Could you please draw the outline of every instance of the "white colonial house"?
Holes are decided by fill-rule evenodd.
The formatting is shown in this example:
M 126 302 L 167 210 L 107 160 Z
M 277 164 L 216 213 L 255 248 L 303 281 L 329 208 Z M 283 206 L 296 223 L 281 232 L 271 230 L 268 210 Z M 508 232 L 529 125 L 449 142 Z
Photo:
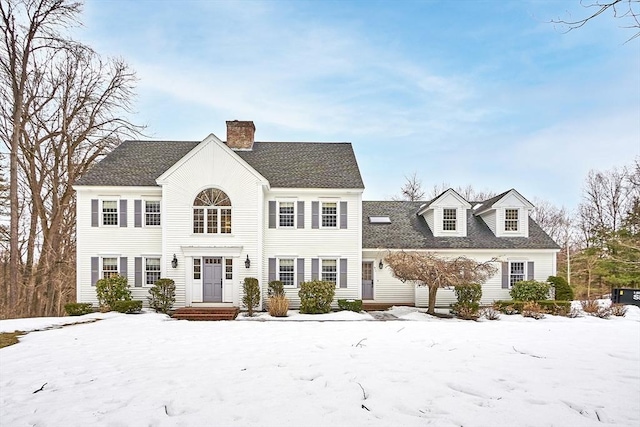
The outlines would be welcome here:
M 428 290 L 395 280 L 383 260 L 389 251 L 404 250 L 434 251 L 445 256 L 465 255 L 479 260 L 498 259 L 500 272 L 483 286 L 483 302 L 509 298 L 508 291 L 513 282 L 529 278 L 544 280 L 556 271 L 555 259 L 558 247 L 529 216 L 533 206 L 514 189 L 486 201 L 467 201 L 451 189 L 429 202 L 362 201 L 364 187 L 351 143 L 256 142 L 254 122 L 228 121 L 226 143 L 212 134 L 200 142 L 176 141 L 125 141 L 74 184 L 77 196 L 77 301 L 97 303 L 95 285 L 98 279 L 116 274 L 127 277 L 134 298 L 146 301 L 149 289 L 160 276 L 173 279 L 177 287 L 176 306 L 241 306 L 242 283 L 246 277 L 258 278 L 265 297 L 268 281 L 282 280 L 293 308 L 299 305 L 298 290 L 300 282 L 321 279 L 336 283 L 336 298 L 361 299 L 368 302 L 426 305 Z M 438 305 L 447 305 L 454 299 L 452 290 L 438 292 Z

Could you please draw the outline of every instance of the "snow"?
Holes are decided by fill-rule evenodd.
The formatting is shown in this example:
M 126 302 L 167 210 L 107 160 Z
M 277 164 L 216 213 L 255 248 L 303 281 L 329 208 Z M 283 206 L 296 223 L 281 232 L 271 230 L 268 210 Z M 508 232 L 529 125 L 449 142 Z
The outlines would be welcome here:
M 640 426 L 640 308 L 631 306 L 625 317 L 606 320 L 587 316 L 574 319 L 552 316 L 539 320 L 503 315 L 498 322 L 434 318 L 415 308 L 397 307 L 388 312 L 403 320 L 377 322 L 372 315 L 343 312 L 313 316 L 292 312 L 290 317 L 276 321 L 266 314 L 240 321 L 222 322 L 187 322 L 148 312 L 139 315 L 97 314 L 78 317 L 0 321 L 0 331 L 57 328 L 29 333 L 15 345 L 0 349 L 0 426 L 133 426 L 298 426 L 303 425 L 374 426 Z M 64 323 L 81 320 L 92 323 L 60 327 Z

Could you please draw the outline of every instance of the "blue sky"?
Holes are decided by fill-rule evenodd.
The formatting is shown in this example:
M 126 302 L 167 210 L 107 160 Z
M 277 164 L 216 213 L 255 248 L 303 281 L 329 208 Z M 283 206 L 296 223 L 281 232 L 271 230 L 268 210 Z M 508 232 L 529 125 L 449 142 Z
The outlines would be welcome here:
M 444 182 L 498 192 L 514 187 L 529 199 L 541 198 L 573 209 L 578 204 L 587 171 L 629 165 L 640 153 L 640 38 L 625 43 L 635 32 L 607 13 L 578 30 L 565 33 L 563 28 L 547 22 L 551 19 L 581 17 L 587 12 L 577 0 L 527 1 L 504 0 L 486 1 L 218 1 L 87 0 L 79 37 L 104 55 L 124 58 L 138 74 L 135 123 L 147 125 L 147 134 L 154 139 L 203 140 L 210 132 L 225 140 L 225 120 L 254 120 L 257 141 L 352 141 L 366 187 L 365 200 L 387 199 L 398 193 L 407 176 L 416 172 L 426 189 Z

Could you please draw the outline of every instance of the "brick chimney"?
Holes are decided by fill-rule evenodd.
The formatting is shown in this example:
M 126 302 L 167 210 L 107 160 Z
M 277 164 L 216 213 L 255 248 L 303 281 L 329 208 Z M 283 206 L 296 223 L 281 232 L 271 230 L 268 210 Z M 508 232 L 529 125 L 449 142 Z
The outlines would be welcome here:
M 236 150 L 251 150 L 254 143 L 255 127 L 253 121 L 242 121 L 235 120 L 231 121 L 226 121 L 227 129 L 227 139 L 226 143 L 229 148 Z

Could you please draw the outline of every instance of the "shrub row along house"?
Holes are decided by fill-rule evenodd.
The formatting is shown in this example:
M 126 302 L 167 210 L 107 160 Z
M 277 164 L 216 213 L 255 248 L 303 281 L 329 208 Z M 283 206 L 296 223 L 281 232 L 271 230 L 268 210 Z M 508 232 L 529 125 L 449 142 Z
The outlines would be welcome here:
M 173 279 L 176 285 L 176 306 L 241 306 L 243 280 L 247 277 L 258 278 L 265 297 L 268 281 L 282 280 L 292 307 L 299 306 L 298 287 L 302 281 L 323 280 L 336 283 L 336 299 L 359 299 L 374 303 L 391 303 L 426 306 L 428 289 L 396 280 L 383 260 L 390 251 L 405 250 L 431 251 L 447 257 L 462 255 L 481 261 L 497 258 L 498 273 L 483 285 L 483 303 L 509 298 L 510 285 L 524 279 L 544 280 L 556 272 L 557 245 L 528 215 L 533 206 L 514 189 L 482 202 L 468 201 L 450 189 L 429 202 L 387 201 L 362 201 L 364 184 L 350 143 L 255 142 L 255 125 L 249 121 L 228 121 L 226 143 L 212 134 L 200 142 L 172 141 L 125 141 L 74 184 L 77 196 L 77 301 L 96 303 L 96 280 L 118 274 L 127 277 L 134 299 L 146 299 L 148 289 L 161 277 Z M 437 305 L 447 305 L 454 300 L 453 291 L 439 291 Z

